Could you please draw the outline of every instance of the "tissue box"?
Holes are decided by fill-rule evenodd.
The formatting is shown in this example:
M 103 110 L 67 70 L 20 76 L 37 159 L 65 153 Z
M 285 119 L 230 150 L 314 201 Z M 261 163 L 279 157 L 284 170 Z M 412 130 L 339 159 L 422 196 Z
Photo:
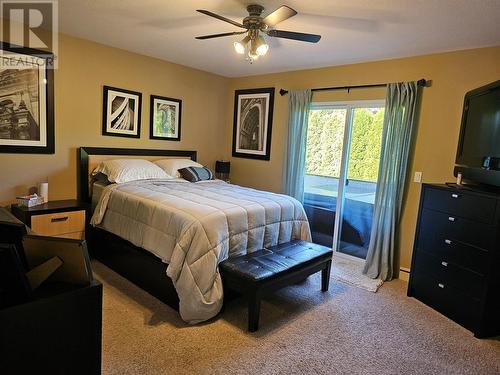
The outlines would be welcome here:
M 31 207 L 45 203 L 43 197 L 42 197 L 35 194 L 34 195 L 24 196 L 20 196 L 16 198 L 19 206 L 27 207 Z

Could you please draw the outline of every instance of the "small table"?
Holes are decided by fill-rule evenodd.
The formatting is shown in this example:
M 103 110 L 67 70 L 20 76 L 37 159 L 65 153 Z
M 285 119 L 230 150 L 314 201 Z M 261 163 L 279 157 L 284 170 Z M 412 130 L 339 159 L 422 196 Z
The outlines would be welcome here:
M 224 287 L 246 295 L 248 299 L 248 330 L 253 333 L 258 329 L 260 310 L 260 301 L 263 294 L 277 290 L 289 285 L 296 283 L 317 272 L 322 271 L 322 292 L 328 291 L 332 258 L 332 249 L 319 245 L 300 240 L 296 240 L 264 249 L 238 257 L 230 258 L 219 265 Z
M 15 204 L 11 206 L 12 213 L 35 233 L 39 235 L 78 239 L 84 239 L 85 235 L 86 213 L 88 205 L 77 200 L 57 200 L 31 207 L 26 207 Z

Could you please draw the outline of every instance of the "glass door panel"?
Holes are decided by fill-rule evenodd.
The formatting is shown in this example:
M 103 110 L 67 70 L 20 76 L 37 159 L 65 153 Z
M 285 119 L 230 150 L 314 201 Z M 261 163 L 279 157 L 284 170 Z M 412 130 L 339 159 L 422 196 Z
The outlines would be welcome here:
M 315 106 L 310 110 L 307 137 L 306 166 L 304 193 L 304 205 L 310 224 L 313 242 L 327 246 L 332 246 L 334 235 L 334 226 L 339 188 L 339 180 L 341 173 L 343 152 L 347 114 L 347 108 L 330 106 L 326 107 Z
M 383 103 L 369 107 L 353 107 L 348 109 L 349 122 L 347 128 L 350 133 L 346 145 L 344 183 L 339 195 L 340 208 L 337 212 L 338 217 L 336 231 L 338 235 L 334 246 L 339 252 L 365 259 L 367 253 L 371 232 L 373 211 L 378 175 L 381 147 L 384 112 Z

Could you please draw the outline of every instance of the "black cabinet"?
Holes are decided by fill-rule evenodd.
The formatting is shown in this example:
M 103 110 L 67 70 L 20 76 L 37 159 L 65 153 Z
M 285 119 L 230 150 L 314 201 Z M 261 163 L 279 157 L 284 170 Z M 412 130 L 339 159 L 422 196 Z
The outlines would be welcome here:
M 423 184 L 420 205 L 408 292 L 409 296 L 415 297 L 473 332 L 476 337 L 483 337 L 500 335 L 500 193 L 494 193 L 477 189 L 444 185 Z
M 44 285 L 35 292 L 35 300 L 0 310 L 0 374 L 80 374 L 84 375 L 100 374 L 101 370 L 102 289 L 102 284 L 94 281 L 88 286 L 78 286 L 62 283 L 57 283 Z

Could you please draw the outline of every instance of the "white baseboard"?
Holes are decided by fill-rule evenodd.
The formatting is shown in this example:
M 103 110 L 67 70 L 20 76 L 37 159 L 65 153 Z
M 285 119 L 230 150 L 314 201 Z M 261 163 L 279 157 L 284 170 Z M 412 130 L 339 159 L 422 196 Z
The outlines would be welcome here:
M 399 278 L 400 280 L 409 281 L 409 279 L 410 269 L 408 268 L 401 267 L 400 270 L 399 274 Z

